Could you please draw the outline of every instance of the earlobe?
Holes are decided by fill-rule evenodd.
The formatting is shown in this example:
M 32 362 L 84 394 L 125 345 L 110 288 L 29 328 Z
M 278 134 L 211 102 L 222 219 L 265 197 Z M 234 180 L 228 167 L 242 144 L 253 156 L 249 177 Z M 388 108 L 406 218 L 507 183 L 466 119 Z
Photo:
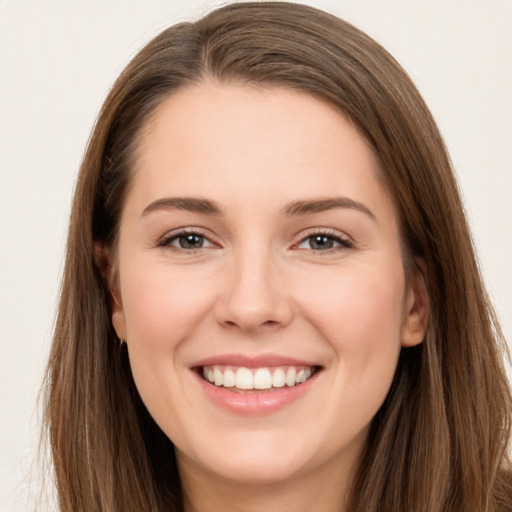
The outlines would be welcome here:
M 121 306 L 114 306 L 112 314 L 112 323 L 118 337 L 121 341 L 127 341 L 126 328 L 126 324 L 125 319 L 124 312 Z
M 424 273 L 425 265 L 421 262 L 416 261 L 417 267 L 410 279 L 406 295 L 404 318 L 402 333 L 402 346 L 407 347 L 415 346 L 421 343 L 425 337 L 428 325 L 430 308 L 429 296 Z
M 109 292 L 110 302 L 110 306 L 112 314 L 112 323 L 117 335 L 120 340 L 126 341 L 126 325 L 124 311 L 122 304 L 116 270 L 113 264 L 111 255 L 102 243 L 97 242 L 95 245 L 95 251 L 96 263 L 100 271 L 104 284 Z

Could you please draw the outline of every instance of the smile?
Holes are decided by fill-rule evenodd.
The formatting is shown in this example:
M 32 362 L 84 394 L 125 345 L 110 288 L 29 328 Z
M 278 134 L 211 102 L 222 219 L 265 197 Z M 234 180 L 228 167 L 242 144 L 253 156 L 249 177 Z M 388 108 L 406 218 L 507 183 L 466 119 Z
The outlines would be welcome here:
M 260 416 L 275 413 L 295 403 L 302 403 L 304 397 L 311 395 L 313 389 L 319 389 L 317 383 L 322 381 L 324 367 L 315 363 L 274 354 L 251 356 L 240 354 L 221 354 L 194 362 L 190 367 L 201 394 L 207 398 L 209 402 L 221 409 L 240 416 Z
M 229 388 L 233 391 L 264 390 L 270 390 L 273 388 L 294 387 L 307 381 L 316 371 L 316 367 L 310 366 L 282 366 L 270 368 L 266 367 L 252 368 L 218 365 L 202 366 L 202 376 L 206 381 L 219 387 Z

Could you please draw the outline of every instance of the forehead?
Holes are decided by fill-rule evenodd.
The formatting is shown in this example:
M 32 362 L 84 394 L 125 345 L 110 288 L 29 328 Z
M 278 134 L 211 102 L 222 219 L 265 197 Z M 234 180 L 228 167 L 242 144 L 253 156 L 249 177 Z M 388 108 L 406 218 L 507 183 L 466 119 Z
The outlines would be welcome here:
M 146 196 L 186 194 L 216 194 L 221 201 L 231 192 L 236 191 L 245 205 L 248 198 L 259 200 L 263 197 L 270 201 L 274 192 L 279 192 L 283 201 L 296 199 L 295 195 L 310 196 L 332 195 L 334 187 L 339 194 L 359 194 L 364 189 L 378 195 L 383 194 L 377 160 L 370 145 L 346 116 L 333 106 L 301 92 L 282 87 L 260 87 L 206 82 L 179 91 L 169 96 L 156 110 L 142 132 L 137 152 L 133 186 Z

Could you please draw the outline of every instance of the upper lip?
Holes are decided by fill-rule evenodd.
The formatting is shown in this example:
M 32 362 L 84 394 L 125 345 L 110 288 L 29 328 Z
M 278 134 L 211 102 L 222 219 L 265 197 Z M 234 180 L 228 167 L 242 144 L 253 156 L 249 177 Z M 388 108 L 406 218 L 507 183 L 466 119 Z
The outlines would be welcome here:
M 205 358 L 192 363 L 190 366 L 191 368 L 216 365 L 229 366 L 252 368 L 272 367 L 283 366 L 321 366 L 315 362 L 303 360 L 283 355 L 273 354 L 247 355 L 248 354 L 223 354 Z

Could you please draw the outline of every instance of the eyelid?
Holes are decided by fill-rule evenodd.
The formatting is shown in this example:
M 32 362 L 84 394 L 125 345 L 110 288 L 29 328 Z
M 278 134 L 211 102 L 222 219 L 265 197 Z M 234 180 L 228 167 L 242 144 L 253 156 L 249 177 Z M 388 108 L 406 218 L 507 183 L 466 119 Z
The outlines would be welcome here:
M 304 242 L 309 238 L 316 235 L 323 235 L 334 240 L 339 243 L 340 243 L 340 247 L 336 247 L 324 250 L 307 249 L 315 253 L 328 253 L 333 252 L 338 250 L 349 249 L 355 247 L 355 244 L 351 238 L 347 235 L 331 228 L 310 228 L 301 234 L 300 240 L 293 245 L 296 247 Z
M 195 227 L 187 227 L 183 228 L 179 228 L 170 232 L 168 232 L 157 240 L 157 246 L 162 247 L 168 247 L 173 248 L 180 251 L 188 252 L 192 252 L 218 245 L 206 232 L 204 229 Z M 212 246 L 197 248 L 199 249 L 187 249 L 173 246 L 170 242 L 175 240 L 184 235 L 190 235 L 190 234 L 199 236 L 203 238 L 209 242 Z
M 203 228 L 193 227 L 178 228 L 167 233 L 159 238 L 156 245 L 160 247 L 168 247 L 185 252 L 194 252 L 214 246 L 220 247 L 207 233 Z M 336 241 L 340 246 L 323 250 L 307 249 L 315 253 L 330 253 L 340 250 L 354 248 L 355 244 L 351 238 L 345 234 L 331 228 L 318 228 L 314 227 L 302 232 L 298 241 L 294 243 L 293 248 L 295 248 L 310 238 L 316 235 L 323 235 Z M 171 242 L 177 239 L 181 236 L 190 234 L 196 235 L 205 239 L 210 245 L 206 247 L 202 247 L 197 249 L 187 249 L 178 247 L 171 245 Z

